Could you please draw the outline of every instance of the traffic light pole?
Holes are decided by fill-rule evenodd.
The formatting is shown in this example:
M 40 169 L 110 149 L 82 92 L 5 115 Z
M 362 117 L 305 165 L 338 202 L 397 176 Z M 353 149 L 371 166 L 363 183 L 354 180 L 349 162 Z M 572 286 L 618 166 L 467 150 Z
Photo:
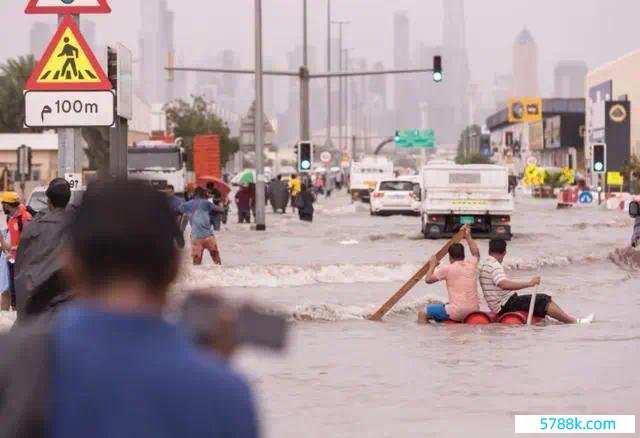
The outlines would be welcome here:
M 262 0 L 255 0 L 255 81 L 256 107 L 254 131 L 256 154 L 256 191 L 255 195 L 256 209 L 255 218 L 257 231 L 266 231 L 266 197 L 264 167 L 264 122 L 263 117 L 264 113 L 263 102 L 263 87 L 262 32 Z

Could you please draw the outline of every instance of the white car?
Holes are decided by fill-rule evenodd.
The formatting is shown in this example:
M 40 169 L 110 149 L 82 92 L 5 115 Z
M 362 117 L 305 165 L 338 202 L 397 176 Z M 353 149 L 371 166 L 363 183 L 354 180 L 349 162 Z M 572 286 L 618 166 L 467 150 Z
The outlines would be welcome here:
M 421 206 L 420 197 L 420 184 L 404 177 L 398 179 L 386 179 L 378 182 L 375 189 L 371 194 L 370 203 L 370 211 L 371 215 L 403 214 L 419 215 Z
M 46 195 L 47 186 L 40 186 L 34 188 L 29 197 L 26 204 L 27 206 L 32 208 L 36 213 L 45 213 L 48 209 L 48 202 Z M 84 188 L 78 190 L 71 190 L 71 198 L 69 204 L 75 208 L 79 207 L 86 189 Z

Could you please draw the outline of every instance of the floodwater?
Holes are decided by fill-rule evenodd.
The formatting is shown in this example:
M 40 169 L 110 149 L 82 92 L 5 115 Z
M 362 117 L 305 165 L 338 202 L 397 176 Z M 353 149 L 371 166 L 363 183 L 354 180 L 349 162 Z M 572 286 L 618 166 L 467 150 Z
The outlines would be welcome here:
M 291 215 L 268 215 L 268 230 L 263 234 L 233 223 L 218 235 L 225 267 L 217 268 L 208 259 L 204 266 L 195 268 L 186 265 L 176 292 L 194 286 L 215 287 L 233 298 L 250 299 L 285 313 L 291 320 L 290 346 L 282 356 L 253 350 L 240 352 L 235 363 L 253 381 L 262 416 L 262 427 L 267 437 L 400 437 L 513 436 L 515 414 L 640 414 L 640 274 L 640 256 L 627 248 L 633 221 L 624 213 L 589 208 L 557 211 L 553 201 L 518 198 L 506 264 L 510 276 L 523 280 L 539 274 L 544 279 L 539 291 L 551 293 L 559 305 L 579 317 L 595 311 L 597 322 L 587 326 L 567 326 L 550 323 L 537 327 L 475 326 L 420 326 L 415 323 L 417 310 L 428 302 L 446 299 L 444 285 L 418 284 L 380 324 L 365 320 L 445 242 L 422 240 L 419 217 L 371 217 L 365 204 L 351 204 L 343 194 L 320 202 L 314 224 L 301 223 Z M 0 314 L 0 323 L 9 324 L 11 316 Z M 487 241 L 480 241 L 483 256 L 487 252 Z

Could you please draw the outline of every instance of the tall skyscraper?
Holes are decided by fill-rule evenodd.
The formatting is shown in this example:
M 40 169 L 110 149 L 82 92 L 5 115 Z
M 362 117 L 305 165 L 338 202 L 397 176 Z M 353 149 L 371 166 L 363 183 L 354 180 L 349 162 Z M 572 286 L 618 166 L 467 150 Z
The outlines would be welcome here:
M 522 97 L 535 97 L 540 95 L 538 76 L 538 57 L 537 46 L 533 37 L 525 27 L 517 36 L 513 48 L 513 96 Z
M 53 29 L 50 24 L 43 22 L 35 22 L 32 26 L 30 32 L 30 52 L 35 58 L 37 60 L 42 56 L 53 35 Z
M 444 11 L 443 42 L 443 61 L 444 81 L 436 86 L 444 85 L 441 89 L 441 103 L 449 104 L 450 117 L 440 135 L 440 139 L 447 143 L 457 142 L 460 134 L 467 125 L 476 122 L 469 119 L 469 106 L 473 97 L 470 86 L 470 73 L 466 42 L 464 0 L 443 0 Z
M 413 112 L 412 103 L 411 81 L 416 79 L 401 75 L 394 76 L 394 108 L 396 116 L 396 125 L 397 129 L 411 129 L 413 124 L 410 116 Z M 394 19 L 394 69 L 405 69 L 409 68 L 411 64 L 410 55 L 410 38 L 409 40 L 410 26 L 409 19 L 407 13 L 403 11 L 395 12 Z
M 167 75 L 165 68 L 171 56 L 175 59 L 175 53 L 173 41 L 174 35 L 174 14 L 167 9 L 167 0 L 145 0 L 140 2 L 142 22 L 139 35 L 140 49 L 140 76 L 142 83 L 141 90 L 145 101 L 151 104 L 164 104 L 174 97 L 172 91 L 173 87 L 172 83 L 167 81 Z
M 560 61 L 556 66 L 554 72 L 554 79 L 555 91 L 553 97 L 562 98 L 583 98 L 585 94 L 585 84 L 586 76 L 588 72 L 588 68 L 585 62 L 581 61 Z

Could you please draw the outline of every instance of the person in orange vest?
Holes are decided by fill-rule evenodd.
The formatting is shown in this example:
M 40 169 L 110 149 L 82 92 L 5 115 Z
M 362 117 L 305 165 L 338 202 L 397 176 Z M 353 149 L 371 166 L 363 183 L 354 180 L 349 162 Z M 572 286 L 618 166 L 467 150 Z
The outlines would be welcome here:
M 32 216 L 27 210 L 24 204 L 21 203 L 19 195 L 15 192 L 4 192 L 1 198 L 2 207 L 4 212 L 7 217 L 8 241 L 4 239 L 0 236 L 0 245 L 4 251 L 8 251 L 9 280 L 11 301 L 11 308 L 15 310 L 16 304 L 16 299 L 14 278 L 15 272 L 14 273 L 15 259 L 20 240 L 20 237 L 26 223 L 32 220 Z

